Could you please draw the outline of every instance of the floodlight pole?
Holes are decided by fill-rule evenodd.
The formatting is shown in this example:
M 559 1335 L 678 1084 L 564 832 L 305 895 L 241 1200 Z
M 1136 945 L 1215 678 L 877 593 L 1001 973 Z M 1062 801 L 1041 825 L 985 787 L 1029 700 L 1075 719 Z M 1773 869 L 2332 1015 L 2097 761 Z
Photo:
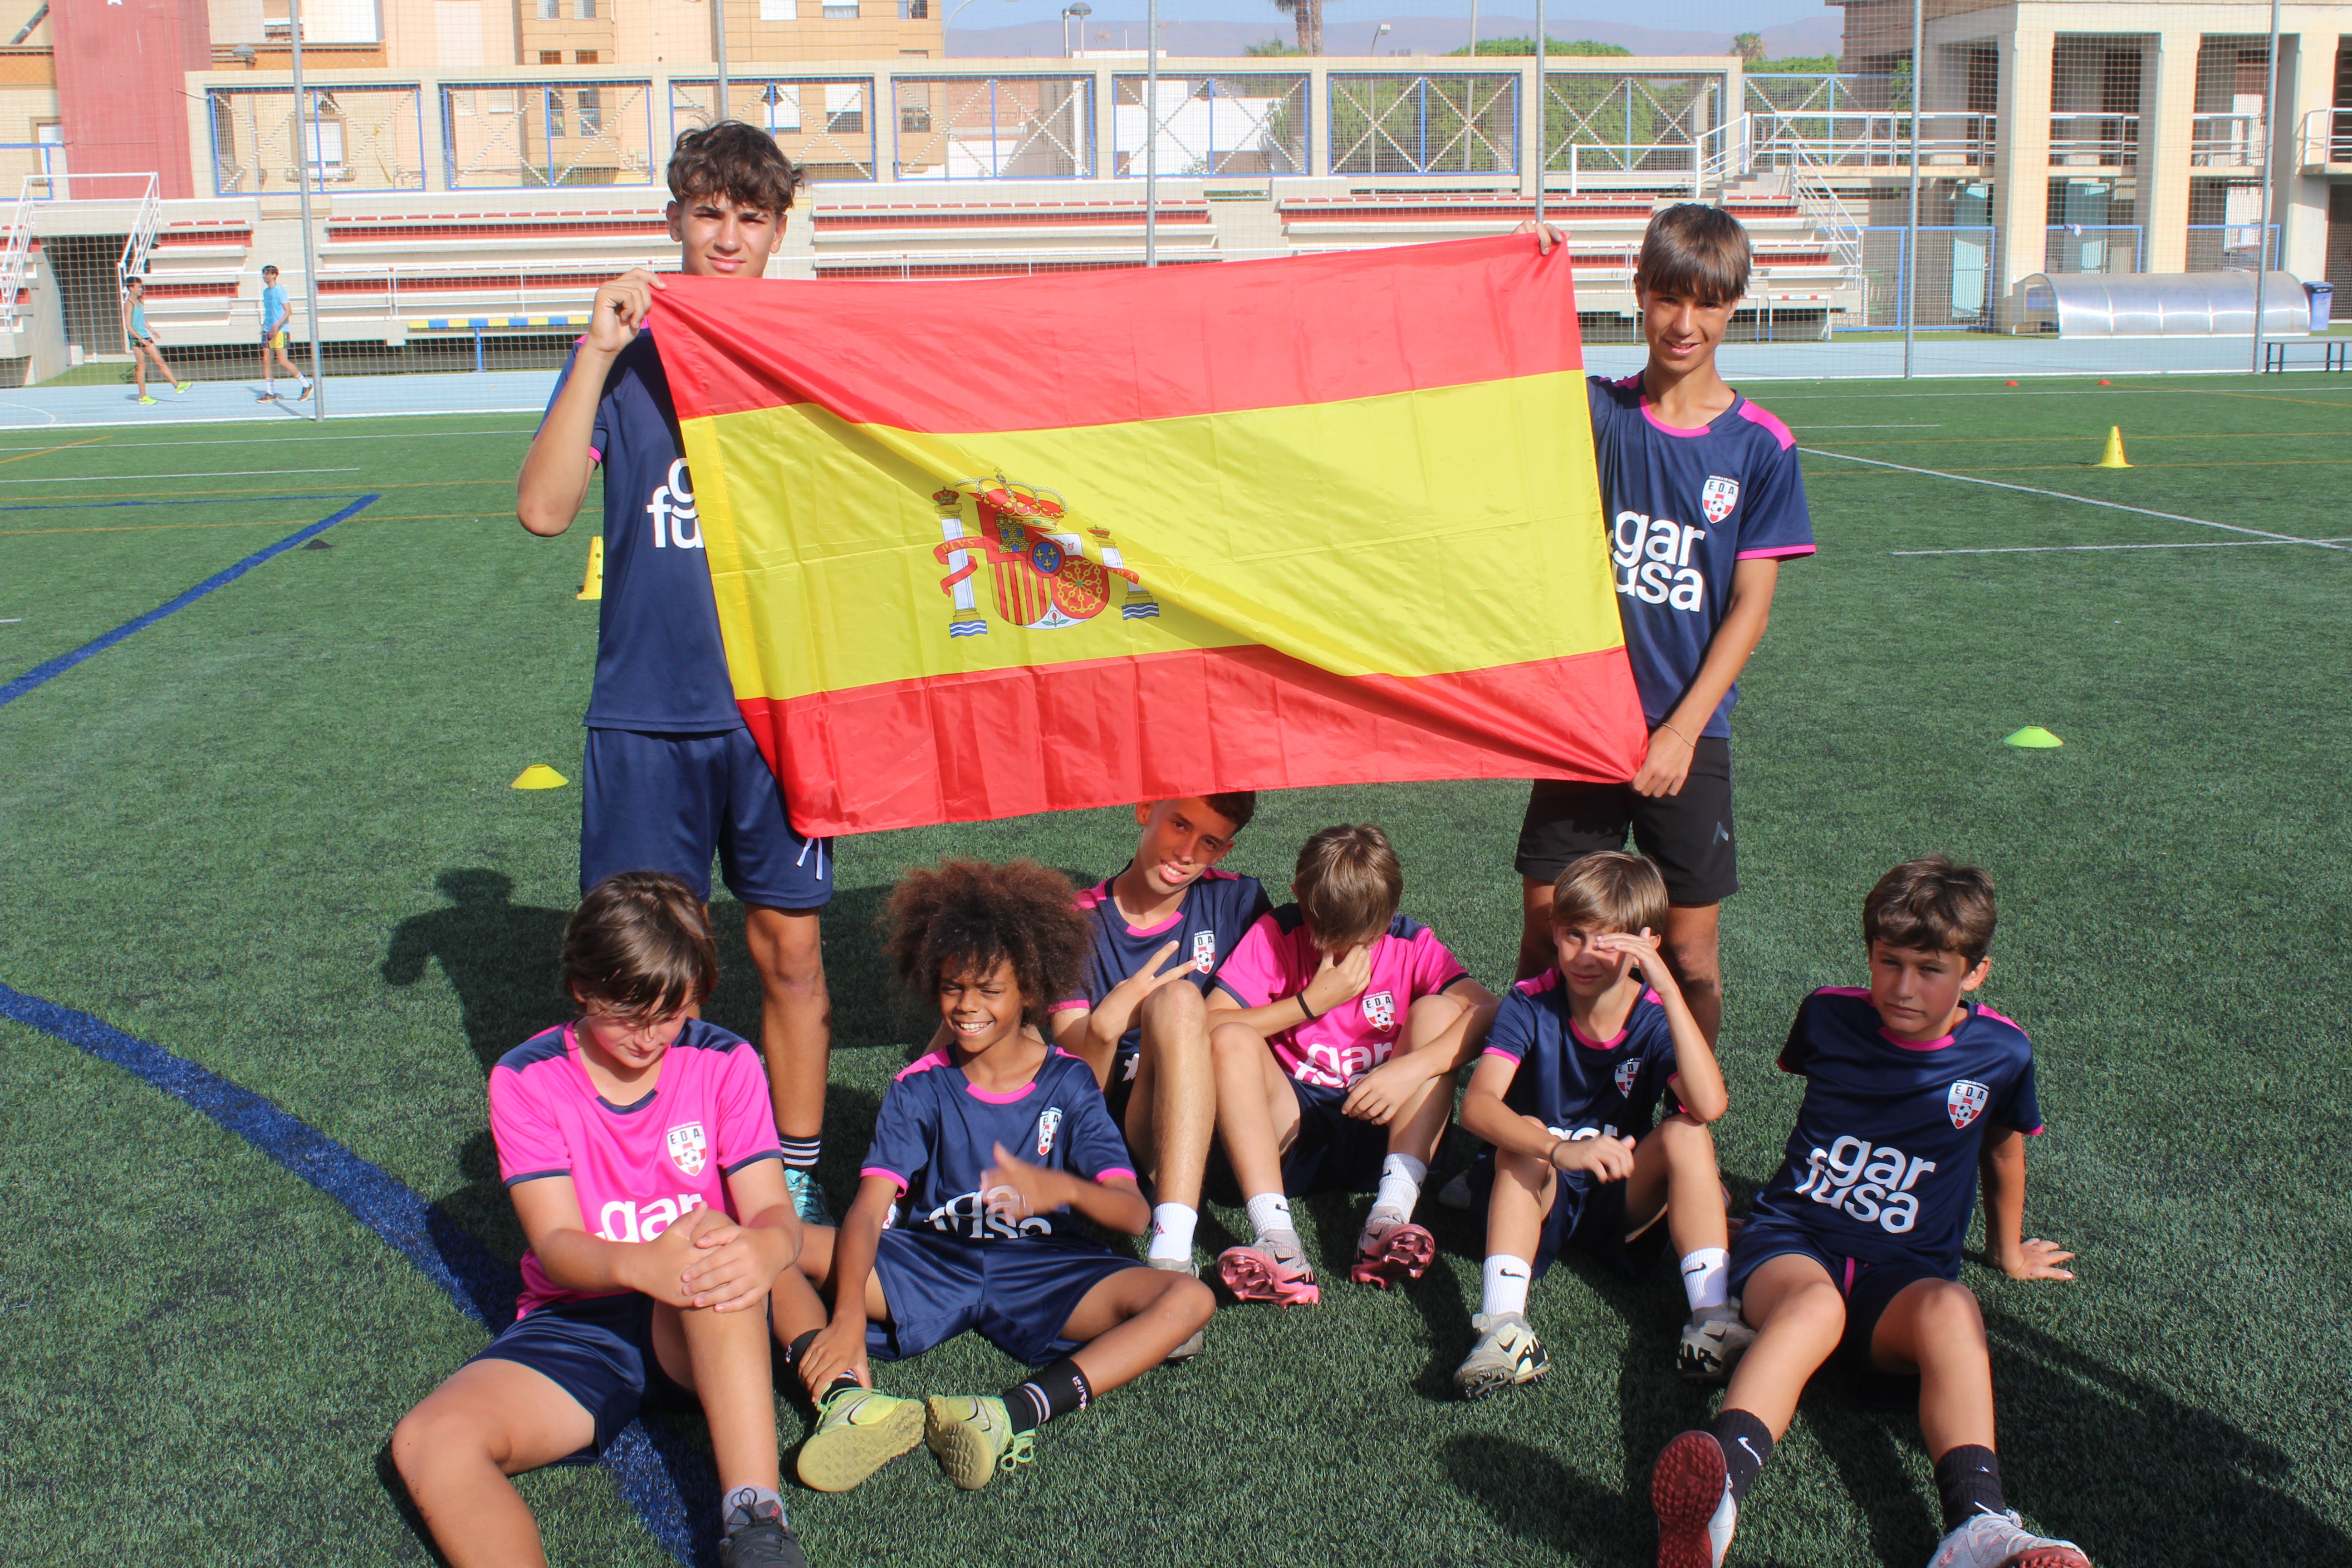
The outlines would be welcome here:
M 1536 64 L 1534 89 L 1536 101 L 1534 161 L 1536 164 L 1534 221 L 1539 226 L 1545 222 L 1546 198 L 1548 101 L 1546 73 L 1548 61 L 1544 0 L 1535 0 L 1534 47 Z
M 1157 91 L 1159 78 L 1159 0 L 1149 0 L 1147 10 L 1147 65 L 1145 267 L 1156 268 L 1156 196 L 1158 123 Z
M 1920 186 L 1919 116 L 1924 87 L 1924 0 L 1914 0 L 1909 118 L 1910 173 L 1908 193 L 1908 222 L 1905 239 L 1903 379 L 1911 379 L 1914 374 L 1914 342 L 1916 305 L 1917 257 Z
M 2257 234 L 2253 331 L 2249 371 L 2258 374 L 2265 369 L 2263 350 L 2267 277 L 2270 267 L 2269 245 L 2276 159 L 2277 126 L 2276 102 L 2280 31 L 2280 0 L 2272 0 L 2263 120 L 2264 145 L 2263 174 Z
M 290 0 L 289 19 L 292 81 L 298 144 L 297 162 L 299 195 L 299 204 L 307 303 L 311 340 L 312 378 L 311 402 L 313 422 L 322 421 L 324 398 L 315 245 L 311 211 L 310 170 L 312 153 L 319 151 L 317 125 L 307 112 L 302 82 L 303 47 L 300 0 Z
M 729 74 L 724 16 L 725 0 L 712 0 L 715 37 L 715 63 L 716 83 L 715 108 L 712 121 L 714 125 L 728 119 Z

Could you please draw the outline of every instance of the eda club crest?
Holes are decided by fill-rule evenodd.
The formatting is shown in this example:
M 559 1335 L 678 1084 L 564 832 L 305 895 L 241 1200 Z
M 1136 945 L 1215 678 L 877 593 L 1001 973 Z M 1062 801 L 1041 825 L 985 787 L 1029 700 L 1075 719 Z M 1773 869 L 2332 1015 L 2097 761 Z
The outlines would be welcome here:
M 1385 1032 L 1393 1028 L 1396 1022 L 1395 1000 L 1391 991 L 1383 990 L 1365 994 L 1361 1005 L 1364 1016 L 1374 1029 Z
M 1703 514 L 1711 524 L 1719 524 L 1727 517 L 1737 503 L 1740 487 L 1736 479 L 1713 475 L 1705 481 L 1701 495 Z
M 1161 608 L 1121 555 L 1107 529 L 1070 527 L 1065 500 L 1056 492 L 998 477 L 961 480 L 932 494 L 943 536 L 933 555 L 950 570 L 939 584 L 950 602 L 950 634 L 953 638 L 989 633 L 990 618 L 981 608 L 974 583 L 985 564 L 994 594 L 996 617 L 1013 627 L 1035 631 L 1065 629 L 1091 622 L 1117 598 L 1123 619 L 1157 618 Z
M 1978 1119 L 1984 1110 L 1989 1099 L 1989 1087 L 1973 1080 L 1957 1080 L 1950 1085 L 1948 1094 L 1948 1113 L 1955 1129 L 1965 1130 Z
M 1618 1092 L 1622 1096 L 1631 1097 L 1643 1064 L 1638 1056 L 1619 1063 L 1614 1071 L 1613 1077 Z
M 707 1156 L 707 1140 L 704 1128 L 698 1121 L 670 1127 L 666 1134 L 667 1153 L 675 1164 L 688 1177 L 698 1176 L 704 1169 Z

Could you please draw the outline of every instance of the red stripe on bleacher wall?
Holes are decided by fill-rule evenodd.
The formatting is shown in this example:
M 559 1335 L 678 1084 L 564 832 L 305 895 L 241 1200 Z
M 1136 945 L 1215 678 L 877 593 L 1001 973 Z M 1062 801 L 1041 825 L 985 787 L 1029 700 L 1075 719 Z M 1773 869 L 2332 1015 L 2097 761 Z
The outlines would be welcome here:
M 1537 255 L 1532 237 L 1514 236 L 1357 252 L 1169 268 L 1070 271 L 1048 279 L 940 279 L 919 293 L 887 282 L 774 280 L 751 288 L 717 279 L 668 278 L 652 316 L 682 419 L 814 402 L 851 421 L 935 433 L 1068 428 L 1336 401 L 1581 369 L 1570 264 Z M 797 344 L 789 371 L 758 345 L 785 339 Z M 692 319 L 698 331 L 660 337 L 667 314 Z M 1507 316 L 1494 301 L 1512 283 L 1517 302 Z

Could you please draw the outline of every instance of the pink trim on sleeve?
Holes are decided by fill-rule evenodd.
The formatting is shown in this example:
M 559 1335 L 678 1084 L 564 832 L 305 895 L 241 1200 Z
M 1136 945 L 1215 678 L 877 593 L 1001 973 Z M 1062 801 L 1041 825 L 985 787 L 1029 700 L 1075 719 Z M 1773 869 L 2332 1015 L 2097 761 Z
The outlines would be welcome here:
M 1793 434 L 1784 423 L 1769 411 L 1751 402 L 1743 402 L 1738 410 L 1740 416 L 1764 428 L 1772 434 L 1782 450 L 1791 449 L 1797 444 Z
M 1098 1172 L 1093 1179 L 1098 1184 L 1111 1178 L 1121 1177 L 1133 1181 L 1139 1180 L 1134 1171 L 1124 1167 L 1110 1167 Z
M 949 1058 L 944 1051 L 932 1051 L 916 1059 L 894 1076 L 894 1081 L 902 1081 L 919 1072 L 950 1065 Z
M 2021 1034 L 2026 1033 L 2019 1024 L 1985 1004 L 1979 1003 L 1974 1005 L 1979 1014 L 2017 1030 Z
M 589 449 L 592 462 L 592 466 L 600 465 L 602 458 L 602 453 L 600 449 L 593 446 Z
M 1055 1004 L 1046 1010 L 1049 1016 L 1077 1010 L 1091 1010 L 1092 1003 L 1085 997 L 1079 996 L 1067 999 Z
M 1777 559 L 1807 556 L 1817 552 L 1817 546 L 1811 543 L 1805 544 L 1759 549 L 1739 552 L 1735 560 L 1765 559 Z
M 1520 993 L 1531 995 L 1538 995 L 1558 987 L 1561 982 L 1560 973 L 1556 966 L 1536 976 L 1516 982 L 1513 988 Z
M 887 1168 L 868 1165 L 859 1172 L 861 1180 L 869 1177 L 880 1176 L 893 1182 L 902 1194 L 908 1190 L 910 1183 L 907 1177 Z
M 1482 1056 L 1495 1056 L 1517 1063 L 1520 1062 L 1523 1058 L 1499 1047 L 1488 1046 L 1482 1050 Z

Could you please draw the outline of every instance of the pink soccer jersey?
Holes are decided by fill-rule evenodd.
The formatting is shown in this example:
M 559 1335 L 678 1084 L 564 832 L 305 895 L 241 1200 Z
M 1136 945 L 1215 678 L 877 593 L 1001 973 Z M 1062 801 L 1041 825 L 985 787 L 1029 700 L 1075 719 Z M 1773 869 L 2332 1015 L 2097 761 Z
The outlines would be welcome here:
M 1342 1090 L 1394 1054 L 1413 1000 L 1438 994 L 1470 978 L 1454 956 L 1428 929 L 1399 914 L 1370 948 L 1370 980 L 1360 996 L 1269 1038 L 1268 1046 L 1287 1071 L 1303 1083 Z M 1304 927 L 1297 905 L 1278 908 L 1255 923 L 1218 972 L 1215 985 L 1246 1008 L 1300 994 L 1319 969 L 1322 955 Z
M 760 1160 L 782 1157 L 760 1054 L 745 1041 L 701 1019 L 689 1019 L 666 1055 L 654 1089 L 631 1105 L 615 1106 L 601 1099 L 584 1070 L 573 1026 L 547 1031 L 505 1055 L 492 1071 L 488 1090 L 492 1128 L 506 1186 L 561 1175 L 573 1180 L 584 1227 L 603 1240 L 649 1242 L 694 1207 L 718 1207 L 736 1218 L 725 1178 Z M 533 1254 L 525 1253 L 518 1318 L 552 1302 L 583 1298 L 550 1281 Z

